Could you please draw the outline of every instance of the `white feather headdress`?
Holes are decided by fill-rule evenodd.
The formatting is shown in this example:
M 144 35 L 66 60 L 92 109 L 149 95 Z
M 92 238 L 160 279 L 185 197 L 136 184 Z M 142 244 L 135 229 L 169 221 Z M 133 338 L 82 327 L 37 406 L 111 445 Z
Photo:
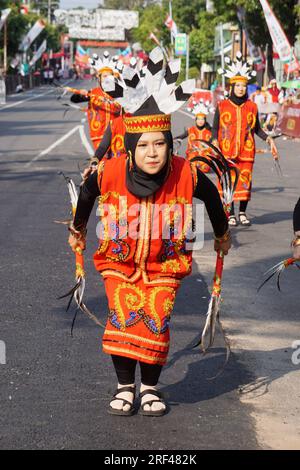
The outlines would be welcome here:
M 97 54 L 93 54 L 92 58 L 89 58 L 89 62 L 91 66 L 91 68 L 95 70 L 98 75 L 104 72 L 105 71 L 111 71 L 112 73 L 121 74 L 123 69 L 123 65 L 121 61 L 119 61 L 119 56 L 115 56 L 111 57 L 108 51 L 104 51 L 102 59 Z
M 201 114 L 207 116 L 208 116 L 209 113 L 213 113 L 214 112 L 214 108 L 209 101 L 205 101 L 202 99 L 198 100 L 194 100 L 190 101 L 187 110 L 196 116 Z
M 188 80 L 182 83 L 178 87 L 176 84 L 179 76 L 181 63 L 180 59 L 171 60 L 166 64 L 161 48 L 157 47 L 150 53 L 148 63 L 141 71 L 137 70 L 136 64 L 133 61 L 129 66 L 125 66 L 123 72 L 122 77 L 113 79 L 109 76 L 103 85 L 105 91 L 118 101 L 127 113 L 133 114 L 141 110 L 140 115 L 142 115 L 142 110 L 145 110 L 145 115 L 154 107 L 154 114 L 171 114 L 176 111 L 189 99 L 195 88 L 195 80 Z
M 230 83 L 234 83 L 239 80 L 247 82 L 256 77 L 256 71 L 252 70 L 253 64 L 251 60 L 243 61 L 243 58 L 241 52 L 237 52 L 235 61 L 232 61 L 229 57 L 225 57 L 225 61 L 228 66 L 224 69 L 220 68 L 218 71 L 219 74 L 224 76 L 228 78 Z

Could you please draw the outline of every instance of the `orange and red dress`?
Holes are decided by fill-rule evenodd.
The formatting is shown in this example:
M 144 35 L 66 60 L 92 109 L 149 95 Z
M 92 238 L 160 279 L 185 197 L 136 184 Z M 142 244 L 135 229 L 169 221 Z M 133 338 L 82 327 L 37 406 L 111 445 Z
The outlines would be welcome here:
M 192 222 L 192 202 L 196 173 L 196 168 L 182 158 L 174 156 L 172 160 L 172 168 L 163 186 L 153 195 L 147 198 L 139 198 L 130 193 L 126 186 L 126 156 L 122 155 L 117 159 L 101 161 L 98 168 L 98 184 L 100 192 L 99 205 L 100 223 L 98 229 L 100 241 L 99 247 L 94 256 L 94 265 L 104 278 L 106 292 L 109 304 L 109 315 L 103 339 L 103 351 L 108 354 L 124 356 L 151 364 L 166 364 L 169 348 L 169 323 L 177 291 L 180 285 L 181 279 L 191 273 L 192 265 L 192 252 L 190 246 L 186 246 Z M 170 233 L 168 237 L 164 238 L 164 233 Z
M 94 149 L 97 149 L 110 122 L 110 121 L 119 116 L 121 109 L 120 105 L 117 103 L 112 103 L 111 97 L 106 93 L 99 87 L 90 90 L 89 94 L 90 98 L 88 106 L 87 114 L 90 132 L 90 136 Z
M 186 153 L 188 161 L 197 156 L 205 156 L 209 151 L 203 145 L 199 140 L 203 140 L 207 142 L 211 141 L 212 134 L 211 130 L 205 126 L 203 129 L 199 129 L 196 125 L 188 129 L 188 141 Z M 196 164 L 198 168 L 202 171 L 206 173 L 210 171 L 210 167 L 203 162 L 197 162 Z M 197 150 L 194 150 L 196 146 Z
M 218 140 L 220 148 L 224 156 L 234 162 L 238 168 L 240 173 L 238 182 L 234 197 L 234 201 L 249 201 L 251 196 L 253 165 L 254 165 L 256 148 L 255 147 L 255 133 L 257 122 L 257 105 L 249 100 L 240 105 L 236 105 L 230 100 L 224 100 L 218 104 L 219 117 L 218 136 Z

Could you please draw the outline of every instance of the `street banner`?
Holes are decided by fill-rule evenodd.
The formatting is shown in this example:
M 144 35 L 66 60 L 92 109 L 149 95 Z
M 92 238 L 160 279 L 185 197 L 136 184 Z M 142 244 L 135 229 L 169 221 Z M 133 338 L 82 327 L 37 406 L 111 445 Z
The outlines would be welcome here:
M 65 10 L 59 9 L 54 11 L 55 23 L 57 24 L 64 25 L 69 31 L 68 33 L 70 38 L 100 41 L 100 40 L 119 41 L 125 41 L 125 31 L 139 26 L 139 15 L 138 11 L 120 10 L 102 9 L 98 9 L 90 10 L 86 9 L 78 10 L 80 9 Z
M 47 47 L 47 42 L 45 39 L 39 48 L 34 55 L 29 63 L 30 67 L 32 67 L 42 56 L 45 51 L 46 51 Z
M 259 71 L 265 69 L 265 66 L 266 62 L 265 57 L 260 47 L 255 46 L 250 37 L 246 22 L 246 11 L 244 7 L 238 6 L 237 9 L 237 15 L 241 24 L 242 24 L 245 34 L 246 41 L 249 55 L 252 59 L 255 66 L 255 70 Z
M 170 15 L 169 13 L 165 22 L 165 26 L 171 31 L 174 38 L 178 35 L 178 30 L 177 26 L 175 22 Z
M 295 138 L 300 138 L 300 104 L 291 104 L 286 106 L 282 106 L 279 115 L 277 126 L 277 130 L 281 131 L 285 135 Z
M 299 64 L 286 35 L 274 13 L 269 4 L 267 0 L 260 0 L 261 5 L 263 9 L 265 17 L 272 40 L 274 46 L 279 55 L 281 61 L 286 64 L 290 64 L 294 70 L 299 68 Z
M 41 32 L 45 28 L 46 24 L 43 20 L 38 20 L 30 30 L 24 38 L 19 48 L 20 51 L 25 52 L 27 51 L 30 46 L 38 36 Z
M 0 31 L 1 31 L 11 11 L 11 10 L 9 7 L 8 9 L 0 10 L 1 17 L 0 18 Z
M 187 35 L 184 33 L 179 33 L 181 34 L 177 34 L 175 38 L 175 55 L 178 56 L 185 56 L 187 53 Z
M 84 49 L 80 44 L 77 44 L 76 50 L 75 61 L 78 66 L 85 68 L 89 68 L 89 52 Z

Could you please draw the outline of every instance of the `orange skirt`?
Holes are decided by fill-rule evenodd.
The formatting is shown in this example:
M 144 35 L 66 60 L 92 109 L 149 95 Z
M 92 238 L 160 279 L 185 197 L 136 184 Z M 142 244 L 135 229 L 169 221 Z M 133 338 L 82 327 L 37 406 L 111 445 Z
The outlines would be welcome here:
M 239 170 L 239 177 L 236 189 L 234 195 L 234 201 L 250 201 L 251 197 L 252 184 L 253 162 L 239 162 L 235 160 L 234 162 Z M 218 189 L 221 196 L 222 192 L 220 184 L 218 184 Z
M 159 364 L 163 365 L 166 363 L 170 343 L 169 324 L 178 287 L 158 286 L 154 286 L 145 285 L 143 279 L 138 280 L 135 284 L 112 278 L 105 278 L 105 287 L 109 305 L 109 314 L 103 338 L 103 351 L 108 354 L 126 357 L 150 364 Z

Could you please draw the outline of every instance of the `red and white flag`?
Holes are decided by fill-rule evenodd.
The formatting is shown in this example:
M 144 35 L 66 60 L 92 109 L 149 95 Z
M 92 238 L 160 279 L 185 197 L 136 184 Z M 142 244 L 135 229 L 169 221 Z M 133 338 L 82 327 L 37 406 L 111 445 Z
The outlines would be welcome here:
M 274 13 L 270 5 L 267 0 L 260 0 L 260 1 L 264 14 L 268 27 L 272 40 L 274 46 L 279 55 L 281 61 L 285 63 L 290 69 L 290 71 L 295 70 L 299 68 L 299 64 L 286 35 L 280 23 Z
M 29 7 L 28 5 L 24 5 L 24 4 L 20 6 L 20 13 L 24 15 L 27 15 L 29 12 Z
M 165 26 L 171 31 L 174 38 L 175 38 L 178 33 L 178 29 L 176 24 L 175 22 L 170 15 L 169 13 L 165 22 Z

